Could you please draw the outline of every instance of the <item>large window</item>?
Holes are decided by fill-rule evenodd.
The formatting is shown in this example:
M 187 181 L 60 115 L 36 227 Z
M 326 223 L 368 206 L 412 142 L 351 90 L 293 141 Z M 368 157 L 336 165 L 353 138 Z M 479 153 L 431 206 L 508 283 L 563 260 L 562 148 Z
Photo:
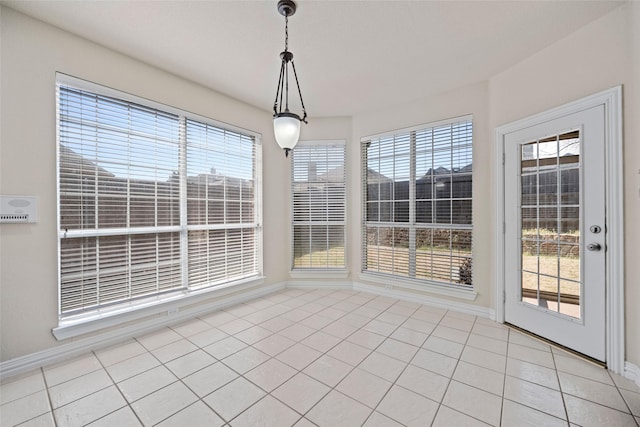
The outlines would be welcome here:
M 299 143 L 293 152 L 292 163 L 292 188 L 293 246 L 292 269 L 345 269 L 345 170 L 344 166 L 345 154 L 345 141 L 309 141 Z
M 362 139 L 364 199 L 363 271 L 443 284 L 471 285 L 472 149 L 472 117 L 464 117 L 396 132 Z
M 205 119 L 60 74 L 58 78 L 58 168 L 60 317 L 64 318 L 113 306 L 131 305 L 167 294 L 187 294 L 193 290 L 218 286 L 261 274 L 259 211 L 256 207 L 259 195 L 257 179 L 260 151 L 259 140 L 256 134 L 220 125 Z

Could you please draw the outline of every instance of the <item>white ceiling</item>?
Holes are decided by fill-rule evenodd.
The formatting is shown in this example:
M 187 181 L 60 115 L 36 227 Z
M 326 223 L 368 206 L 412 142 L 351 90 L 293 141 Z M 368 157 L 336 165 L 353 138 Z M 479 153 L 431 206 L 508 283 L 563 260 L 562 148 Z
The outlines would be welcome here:
M 289 19 L 289 48 L 293 52 L 306 107 L 310 117 L 345 116 L 396 105 L 487 79 L 551 44 L 619 6 L 621 2 L 605 1 L 360 1 L 298 0 L 298 12 Z M 263 1 L 171 1 L 132 0 L 128 1 L 2 1 L 9 7 L 263 109 L 270 110 L 273 105 L 280 63 L 279 53 L 284 47 L 284 19 L 276 10 L 277 0 Z

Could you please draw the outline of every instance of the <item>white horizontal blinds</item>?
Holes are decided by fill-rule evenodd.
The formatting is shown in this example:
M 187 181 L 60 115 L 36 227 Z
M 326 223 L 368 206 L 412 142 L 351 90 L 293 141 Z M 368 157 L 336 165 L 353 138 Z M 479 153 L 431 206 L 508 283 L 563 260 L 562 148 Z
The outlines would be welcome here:
M 59 178 L 60 268 L 61 315 L 67 315 L 142 296 L 146 296 L 181 287 L 179 231 L 180 219 L 179 176 L 180 125 L 178 116 L 131 102 L 90 92 L 59 84 L 58 89 Z
M 292 155 L 292 202 L 293 234 L 292 238 L 293 250 L 292 268 L 303 268 L 329 269 L 345 267 L 345 172 L 345 145 L 343 141 L 329 141 L 315 142 L 307 141 L 297 145 Z
M 256 231 L 258 226 L 256 212 L 256 145 L 254 137 L 188 119 L 186 123 L 186 171 L 188 242 L 188 275 L 190 287 L 210 286 L 258 274 L 257 244 Z
M 439 282 L 471 285 L 472 129 L 471 119 L 465 118 L 363 140 L 363 166 L 367 172 L 363 173 L 365 222 L 364 227 L 363 270 Z

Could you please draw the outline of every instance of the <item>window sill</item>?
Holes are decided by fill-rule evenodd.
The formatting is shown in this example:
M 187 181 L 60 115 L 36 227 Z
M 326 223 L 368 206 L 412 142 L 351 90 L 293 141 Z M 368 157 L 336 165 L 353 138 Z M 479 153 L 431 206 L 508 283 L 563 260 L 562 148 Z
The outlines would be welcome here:
M 264 276 L 258 276 L 214 287 L 186 292 L 182 291 L 138 301 L 134 304 L 129 303 L 103 309 L 93 312 L 61 319 L 57 327 L 52 330 L 53 335 L 58 341 L 109 328 L 133 321 L 155 316 L 177 316 L 182 307 L 199 303 L 211 298 L 220 297 L 259 285 L 264 284 Z
M 344 269 L 295 269 L 290 271 L 290 278 L 295 279 L 319 279 L 317 278 L 326 279 L 346 279 L 349 275 L 349 271 Z
M 426 292 L 456 298 L 472 301 L 476 299 L 478 294 L 473 288 L 466 289 L 460 288 L 454 285 L 439 284 L 435 282 L 425 282 L 417 280 L 407 279 L 387 275 L 371 273 L 360 273 L 360 279 L 362 280 L 384 285 L 391 288 L 402 288 Z

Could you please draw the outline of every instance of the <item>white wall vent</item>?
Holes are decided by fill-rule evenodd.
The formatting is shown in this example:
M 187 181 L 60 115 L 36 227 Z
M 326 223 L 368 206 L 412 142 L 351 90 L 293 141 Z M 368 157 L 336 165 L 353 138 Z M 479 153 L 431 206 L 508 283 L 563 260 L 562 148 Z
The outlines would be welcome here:
M 37 201 L 35 197 L 23 196 L 0 196 L 0 223 L 35 223 L 37 219 Z

